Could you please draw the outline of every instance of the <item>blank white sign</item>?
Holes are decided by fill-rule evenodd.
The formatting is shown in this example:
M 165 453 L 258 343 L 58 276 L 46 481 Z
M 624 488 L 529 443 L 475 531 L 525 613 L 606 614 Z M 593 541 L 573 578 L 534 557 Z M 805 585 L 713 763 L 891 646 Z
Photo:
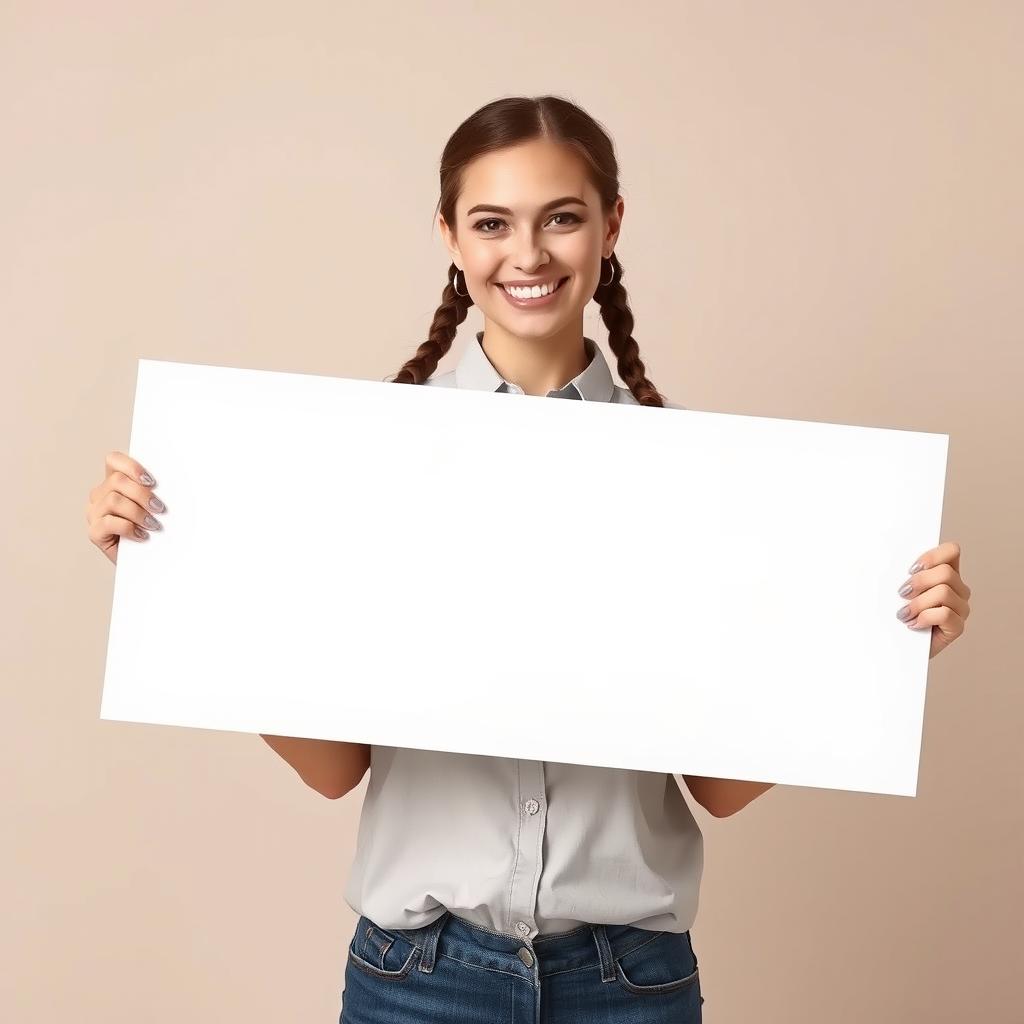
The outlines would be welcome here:
M 948 434 L 537 397 L 140 359 L 129 452 L 156 476 L 166 527 L 142 544 L 126 539 L 119 547 L 101 710 L 101 719 L 318 738 L 911 796 L 916 795 L 931 630 L 911 631 L 894 616 L 911 561 L 939 542 Z

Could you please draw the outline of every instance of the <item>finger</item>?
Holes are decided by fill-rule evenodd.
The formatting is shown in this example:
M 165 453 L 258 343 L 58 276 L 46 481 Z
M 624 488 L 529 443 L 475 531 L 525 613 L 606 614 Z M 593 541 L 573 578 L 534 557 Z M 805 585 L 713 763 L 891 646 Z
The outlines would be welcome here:
M 166 512 L 166 504 L 153 493 L 153 485 L 145 486 L 136 480 L 131 474 L 135 472 L 134 465 L 127 466 L 131 473 L 116 468 L 108 455 L 109 471 L 102 484 L 89 495 L 92 504 L 101 507 L 106 494 L 112 492 L 120 493 L 136 502 L 140 508 L 156 513 Z M 143 470 L 141 474 L 144 478 L 154 479 Z M 110 453 L 119 456 L 123 453 Z
M 141 486 L 151 488 L 155 486 L 156 481 L 138 461 L 119 451 L 113 451 L 108 453 L 105 459 L 105 475 L 109 476 L 113 470 L 117 470 L 139 483 Z
M 149 534 L 146 530 L 139 527 L 131 520 L 112 514 L 105 514 L 94 520 L 90 525 L 88 533 L 89 539 L 98 546 L 103 547 L 103 539 L 116 535 L 140 541 L 148 539 Z
M 908 625 L 912 624 L 916 618 L 923 614 L 929 609 L 948 607 L 960 617 L 965 620 L 969 612 L 967 601 L 947 584 L 943 583 L 931 588 L 909 602 L 904 606 L 908 611 L 904 619 Z
M 960 546 L 955 542 L 945 542 L 925 552 L 915 561 L 910 570 L 912 574 L 921 569 L 928 569 L 942 563 L 949 563 L 959 574 Z
M 99 504 L 97 511 L 101 516 L 113 515 L 146 530 L 160 530 L 164 527 L 152 512 L 148 511 L 131 498 L 116 490 L 111 490 Z
M 952 609 L 946 606 L 927 608 L 918 616 L 916 620 L 908 624 L 911 628 L 918 629 L 930 628 L 936 625 L 948 642 L 954 640 L 964 632 L 964 620 Z
M 909 584 L 911 589 L 900 595 L 909 600 L 940 584 L 947 584 L 961 597 L 967 600 L 971 594 L 971 590 L 951 564 L 943 562 L 930 569 L 923 569 L 911 575 L 898 590 Z

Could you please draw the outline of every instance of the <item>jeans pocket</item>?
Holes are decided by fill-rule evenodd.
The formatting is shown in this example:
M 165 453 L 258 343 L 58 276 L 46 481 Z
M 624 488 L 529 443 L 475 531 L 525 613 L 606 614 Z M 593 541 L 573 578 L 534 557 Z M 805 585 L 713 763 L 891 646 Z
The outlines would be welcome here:
M 350 962 L 364 973 L 383 980 L 402 981 L 409 977 L 422 952 L 421 948 L 396 932 L 382 928 L 364 916 L 360 916 L 348 952 Z
M 624 953 L 615 957 L 616 980 L 623 989 L 636 995 L 655 995 L 676 992 L 698 983 L 699 971 L 688 933 L 660 932 L 655 938 L 641 943 Z

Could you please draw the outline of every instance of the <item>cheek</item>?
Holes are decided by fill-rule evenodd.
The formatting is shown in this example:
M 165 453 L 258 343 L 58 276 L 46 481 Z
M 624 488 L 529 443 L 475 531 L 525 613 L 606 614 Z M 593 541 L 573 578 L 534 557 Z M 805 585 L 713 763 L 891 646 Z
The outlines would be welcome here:
M 467 278 L 474 290 L 481 290 L 489 288 L 492 283 L 500 277 L 501 264 L 493 259 L 486 256 L 473 256 L 466 254 L 463 264 Z
M 581 237 L 578 243 L 573 245 L 564 254 L 563 261 L 565 265 L 573 270 L 577 281 L 588 282 L 592 277 L 595 287 L 601 272 L 601 247 L 594 239 Z

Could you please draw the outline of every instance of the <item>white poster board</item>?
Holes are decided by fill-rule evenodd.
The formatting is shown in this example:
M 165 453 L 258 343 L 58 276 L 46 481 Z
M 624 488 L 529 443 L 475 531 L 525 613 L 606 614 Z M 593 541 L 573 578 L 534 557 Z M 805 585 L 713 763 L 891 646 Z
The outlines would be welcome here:
M 166 527 L 142 544 L 126 539 L 119 548 L 100 718 L 111 720 L 319 738 L 911 796 L 916 795 L 931 630 L 910 631 L 895 615 L 911 560 L 939 542 L 948 434 L 591 402 L 140 359 L 129 452 L 155 475 Z

